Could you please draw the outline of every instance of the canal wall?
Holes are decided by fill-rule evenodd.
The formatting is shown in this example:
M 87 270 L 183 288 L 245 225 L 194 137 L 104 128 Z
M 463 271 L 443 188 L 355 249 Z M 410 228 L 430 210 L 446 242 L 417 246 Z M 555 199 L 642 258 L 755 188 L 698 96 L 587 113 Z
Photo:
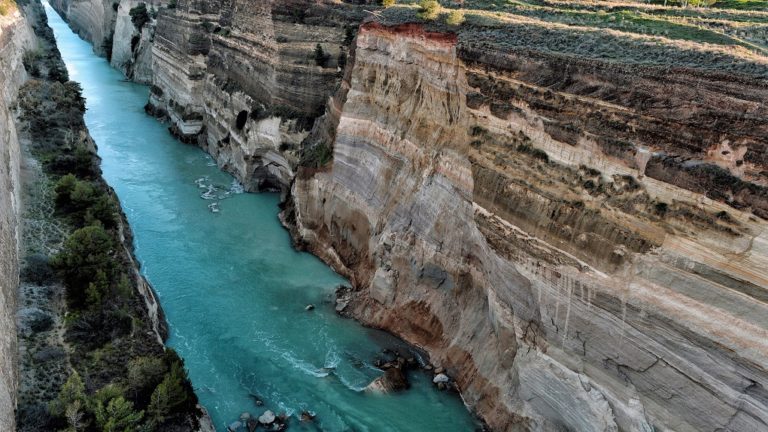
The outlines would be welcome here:
M 17 10 L 13 10 L 0 17 L 0 430 L 14 431 L 14 413 L 16 405 L 16 393 L 18 376 L 16 330 L 15 322 L 19 276 L 19 252 L 21 227 L 19 223 L 21 210 L 20 183 L 20 152 L 18 136 L 11 108 L 20 87 L 28 78 L 22 62 L 25 51 L 34 47 L 34 35 L 23 14 Z

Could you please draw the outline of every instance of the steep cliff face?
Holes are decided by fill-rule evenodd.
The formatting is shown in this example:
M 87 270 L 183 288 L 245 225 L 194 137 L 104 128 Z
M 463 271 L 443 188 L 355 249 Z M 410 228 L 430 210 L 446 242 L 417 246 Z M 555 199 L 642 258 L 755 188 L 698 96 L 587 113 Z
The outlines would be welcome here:
M 117 9 L 114 27 L 114 34 L 111 53 L 111 64 L 116 68 L 122 71 L 132 80 L 142 83 L 150 83 L 152 79 L 152 45 L 154 38 L 156 20 L 152 18 L 158 13 L 157 11 L 167 6 L 168 0 L 141 1 L 137 0 L 121 0 Z M 144 19 L 141 10 L 146 10 L 146 23 Z
M 694 69 L 668 70 L 640 65 L 618 65 L 494 45 L 490 38 L 481 47 L 453 34 L 425 32 L 419 25 L 383 26 L 368 23 L 358 34 L 353 67 L 328 115 L 334 131 L 333 162 L 320 169 L 301 169 L 293 186 L 295 232 L 304 245 L 349 276 L 358 289 L 349 308 L 363 322 L 392 331 L 425 348 L 458 379 L 464 399 L 497 430 L 750 430 L 764 430 L 768 424 L 768 345 L 766 195 L 766 84 L 759 78 Z
M 21 85 L 27 77 L 22 61 L 24 52 L 33 47 L 34 37 L 29 25 L 19 12 L 14 12 L 6 16 L 0 16 L 0 88 L 3 92 L 0 96 L 0 157 L 2 161 L 0 165 L 0 430 L 14 430 L 14 412 L 16 405 L 16 395 L 18 371 L 16 361 L 16 331 L 15 322 L 18 281 L 18 255 L 20 232 L 19 220 L 20 212 L 20 183 L 19 174 L 20 152 L 16 128 L 9 108 Z
M 152 76 L 152 48 L 158 11 L 169 6 L 170 0 L 53 0 L 49 2 L 57 12 L 64 17 L 72 29 L 84 39 L 92 43 L 94 50 L 98 55 L 107 57 L 112 65 L 126 74 L 128 78 L 140 83 L 150 83 Z
M 154 66 L 153 87 L 149 108 L 152 112 L 169 118 L 174 132 L 185 141 L 197 143 L 215 157 L 220 166 L 236 174 L 248 190 L 287 189 L 299 158 L 300 143 L 306 137 L 315 117 L 321 114 L 328 98 L 341 82 L 341 68 L 346 58 L 347 44 L 351 42 L 351 28 L 344 26 L 359 22 L 361 11 L 358 7 L 304 2 L 256 2 L 235 0 L 218 3 L 207 1 L 180 1 L 175 9 L 165 9 L 160 13 L 153 50 Z
M 111 0 L 50 0 L 51 6 L 70 23 L 71 27 L 84 39 L 92 43 L 96 53 L 100 55 L 106 55 L 111 52 L 118 2 Z

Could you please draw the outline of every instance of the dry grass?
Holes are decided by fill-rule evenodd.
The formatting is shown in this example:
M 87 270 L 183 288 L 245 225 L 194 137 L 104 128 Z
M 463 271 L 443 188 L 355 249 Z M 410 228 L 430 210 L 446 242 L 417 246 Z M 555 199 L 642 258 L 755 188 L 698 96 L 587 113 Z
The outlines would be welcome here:
M 432 29 L 458 33 L 460 43 L 472 46 L 501 50 L 520 50 L 529 49 L 603 61 L 669 67 L 696 68 L 768 78 L 768 12 L 712 9 L 685 9 L 677 7 L 632 3 L 546 0 L 531 2 L 515 0 L 466 0 L 460 9 L 451 1 L 443 1 L 440 16 L 425 24 Z M 399 4 L 382 12 L 386 24 L 424 21 L 419 19 L 416 5 L 401 0 Z M 459 27 L 449 25 L 450 15 L 457 10 L 463 11 L 464 23 Z
M 15 0 L 0 0 L 0 15 L 5 16 L 9 15 L 18 9 Z

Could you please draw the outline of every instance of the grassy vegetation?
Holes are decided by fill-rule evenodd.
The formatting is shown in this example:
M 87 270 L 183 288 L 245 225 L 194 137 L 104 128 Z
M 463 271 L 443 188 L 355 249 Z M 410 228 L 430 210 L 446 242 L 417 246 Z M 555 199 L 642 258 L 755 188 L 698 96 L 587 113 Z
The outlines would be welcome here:
M 426 1 L 402 0 L 380 12 L 383 22 L 390 24 L 421 21 L 434 30 L 457 33 L 462 46 L 502 50 L 535 50 L 582 58 L 592 58 L 611 62 L 676 67 L 699 68 L 764 77 L 768 77 L 768 12 L 654 5 L 645 3 L 538 0 L 465 0 L 460 8 L 454 1 L 442 1 L 439 6 L 430 6 L 428 18 L 425 12 Z M 461 14 L 461 25 L 456 25 L 457 14 Z
M 17 10 L 17 5 L 15 0 L 0 0 L 0 16 L 6 16 L 10 14 L 14 11 Z

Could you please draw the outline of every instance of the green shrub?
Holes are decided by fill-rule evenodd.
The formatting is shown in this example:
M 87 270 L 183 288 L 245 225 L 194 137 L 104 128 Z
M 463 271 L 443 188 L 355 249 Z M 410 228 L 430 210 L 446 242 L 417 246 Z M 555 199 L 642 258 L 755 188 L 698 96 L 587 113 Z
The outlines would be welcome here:
M 462 25 L 465 21 L 464 11 L 454 10 L 448 16 L 446 20 L 446 24 L 453 26 L 458 26 Z
M 87 401 L 85 393 L 85 387 L 80 375 L 74 370 L 62 387 L 55 399 L 49 403 L 48 410 L 51 415 L 57 417 L 63 417 L 68 407 L 76 404 L 80 407 L 85 407 Z
M 318 168 L 323 166 L 330 162 L 333 158 L 333 149 L 323 142 L 321 142 L 303 150 L 300 163 L 302 166 Z
M 380 4 L 386 8 L 387 7 L 394 6 L 392 5 L 396 4 L 396 0 L 381 0 Z
M 128 363 L 128 381 L 129 389 L 133 398 L 143 400 L 148 396 L 152 390 L 158 386 L 169 368 L 162 359 L 155 357 L 148 357 L 144 356 L 133 359 Z
M 540 149 L 534 147 L 528 144 L 519 144 L 516 149 L 519 152 L 527 154 L 533 157 L 533 158 L 541 160 L 545 162 L 549 162 L 549 158 L 546 152 Z
M 110 281 L 115 272 L 116 264 L 115 260 L 112 256 L 114 246 L 114 241 L 107 231 L 101 226 L 89 226 L 77 230 L 65 241 L 62 251 L 57 254 L 53 261 L 54 267 L 58 270 L 66 285 L 68 298 L 75 307 L 83 306 L 89 297 L 92 283 L 101 284 L 105 278 Z M 94 288 L 102 288 L 98 285 Z
M 38 285 L 44 285 L 52 281 L 55 275 L 50 265 L 50 261 L 47 255 L 35 254 L 26 258 L 24 267 L 21 273 L 21 277 L 26 281 L 32 282 Z
M 417 15 L 420 19 L 427 20 L 432 20 L 436 19 L 439 14 L 441 10 L 441 6 L 437 0 L 421 0 L 419 3 L 419 11 Z
M 56 209 L 68 217 L 71 223 L 77 227 L 87 225 L 100 224 L 107 228 L 115 227 L 117 219 L 115 212 L 116 206 L 112 198 L 89 182 L 78 180 L 72 173 L 60 178 L 54 188 Z
M 124 432 L 135 431 L 144 416 L 144 411 L 135 411 L 133 403 L 124 399 L 122 396 L 112 399 L 106 404 L 99 402 L 95 410 L 95 414 L 97 423 L 103 432 Z
M 325 67 L 330 56 L 324 50 L 320 44 L 318 43 L 315 48 L 314 53 L 314 60 L 317 66 Z
M 162 424 L 170 413 L 172 413 L 174 409 L 184 403 L 188 399 L 188 394 L 185 384 L 188 384 L 188 379 L 184 370 L 181 362 L 175 361 L 171 365 L 171 369 L 164 377 L 162 382 L 156 387 L 151 396 L 148 410 L 151 420 L 157 424 Z
M 150 19 L 150 17 L 145 3 L 139 3 L 136 7 L 132 8 L 129 12 L 130 17 L 133 24 L 138 31 L 141 31 L 143 27 Z

